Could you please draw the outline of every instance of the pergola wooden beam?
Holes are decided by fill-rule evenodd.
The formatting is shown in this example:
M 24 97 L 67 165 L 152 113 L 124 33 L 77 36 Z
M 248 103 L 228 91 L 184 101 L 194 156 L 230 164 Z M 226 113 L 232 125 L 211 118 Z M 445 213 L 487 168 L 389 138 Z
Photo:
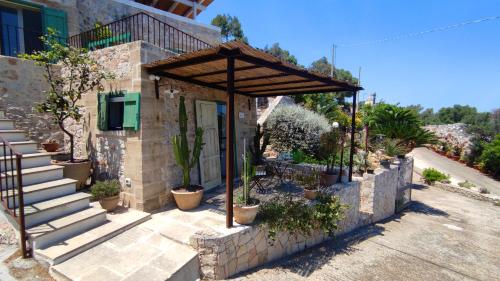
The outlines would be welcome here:
M 195 74 L 196 75 L 186 76 L 189 78 L 196 78 L 200 77 L 216 75 L 225 74 L 227 71 L 227 69 L 222 69 L 224 70 L 219 70 L 210 72 Z M 251 66 L 247 66 L 236 68 L 234 70 L 235 72 L 249 70 L 258 68 L 262 68 L 264 66 L 252 65 Z

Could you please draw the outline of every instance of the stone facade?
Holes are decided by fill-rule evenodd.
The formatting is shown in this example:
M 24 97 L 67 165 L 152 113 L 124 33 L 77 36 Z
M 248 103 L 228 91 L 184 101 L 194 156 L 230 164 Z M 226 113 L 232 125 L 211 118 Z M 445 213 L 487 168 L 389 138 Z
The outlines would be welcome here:
M 134 42 L 92 52 L 93 56 L 107 69 L 115 74 L 115 80 L 106 83 L 106 88 L 141 93 L 141 105 L 140 128 L 137 132 L 125 130 L 119 131 L 100 131 L 97 127 L 97 93 L 87 94 L 82 100 L 85 111 L 83 120 L 79 124 L 67 123 L 75 135 L 76 144 L 75 149 L 79 157 L 90 157 L 94 162 L 94 179 L 118 178 L 124 187 L 123 198 L 124 204 L 142 210 L 150 211 L 164 206 L 172 201 L 170 190 L 182 183 L 182 172 L 175 162 L 171 141 L 171 137 L 179 133 L 178 124 L 178 110 L 179 96 L 184 95 L 188 119 L 188 139 L 191 144 L 194 139 L 194 132 L 196 125 L 195 100 L 216 101 L 225 101 L 226 93 L 174 80 L 160 79 L 160 99 L 155 98 L 154 82 L 149 80 L 147 72 L 142 68 L 142 64 L 168 57 L 175 54 L 160 49 L 146 42 Z M 253 137 L 256 121 L 255 102 L 247 97 L 237 96 L 235 100 L 236 114 L 244 113 L 244 118 L 236 118 L 237 151 L 243 151 L 243 138 L 248 141 Z M 198 167 L 194 167 L 191 175 L 192 183 L 199 183 L 199 174 Z M 162 92 L 171 86 L 180 92 L 172 98 Z M 126 178 L 131 180 L 130 187 L 125 184 Z M 239 171 L 243 162 L 238 161 Z
M 68 23 L 68 32 L 70 36 L 75 35 L 94 28 L 94 23 L 99 22 L 105 24 L 140 12 L 144 12 L 184 32 L 202 40 L 210 44 L 215 45 L 219 43 L 221 39 L 219 28 L 199 23 L 193 20 L 146 6 L 133 1 L 123 0 L 31 0 L 31 2 L 62 10 L 67 13 Z M 103 11 L 97 13 L 96 11 Z
M 33 62 L 11 57 L 0 56 L 0 110 L 5 110 L 8 119 L 15 120 L 16 128 L 24 130 L 28 132 L 29 138 L 37 142 L 41 142 L 51 138 L 57 140 L 62 144 L 63 137 L 63 133 L 53 121 L 48 114 L 39 114 L 34 108 L 35 104 L 45 100 L 45 92 L 49 86 L 44 77 L 45 69 L 40 66 L 36 66 Z

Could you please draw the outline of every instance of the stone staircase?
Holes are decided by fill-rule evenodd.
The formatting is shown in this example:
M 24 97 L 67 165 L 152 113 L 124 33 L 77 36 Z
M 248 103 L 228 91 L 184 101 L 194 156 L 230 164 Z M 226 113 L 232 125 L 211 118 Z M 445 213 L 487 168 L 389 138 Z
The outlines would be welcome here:
M 109 216 L 101 207 L 90 205 L 90 194 L 76 191 L 76 180 L 63 178 L 63 167 L 51 164 L 51 154 L 39 151 L 37 142 L 27 140 L 24 130 L 16 130 L 13 121 L 6 118 L 4 112 L 0 111 L 0 136 L 10 142 L 14 149 L 23 154 L 21 170 L 23 182 L 25 222 L 28 242 L 35 258 L 43 260 L 51 265 L 61 263 L 149 219 L 151 214 L 133 210 L 129 210 L 118 215 Z M 0 164 L 2 168 L 1 179 L 17 174 L 15 163 L 11 165 L 9 151 L 5 161 L 3 155 L 4 151 L 0 144 Z M 10 192 L 17 194 L 17 179 L 13 184 L 9 181 Z M 10 206 L 18 206 L 17 195 L 10 199 Z M 4 169 L 6 163 L 7 171 Z

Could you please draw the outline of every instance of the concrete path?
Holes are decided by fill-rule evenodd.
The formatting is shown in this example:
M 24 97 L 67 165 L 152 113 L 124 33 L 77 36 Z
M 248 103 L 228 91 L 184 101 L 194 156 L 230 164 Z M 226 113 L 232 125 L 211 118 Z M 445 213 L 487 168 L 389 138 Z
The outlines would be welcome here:
M 416 148 L 410 153 L 414 158 L 415 162 L 414 163 L 416 169 L 420 171 L 428 167 L 432 167 L 451 176 L 451 180 L 453 184 L 457 184 L 466 180 L 474 184 L 478 187 L 485 187 L 493 194 L 500 195 L 500 181 L 497 181 L 481 173 L 474 169 L 436 153 L 426 148 Z
M 243 280 L 374 280 L 497 280 L 500 275 L 500 208 L 490 203 L 478 201 L 433 187 L 421 187 L 413 192 L 414 202 L 409 209 L 402 214 L 381 223 L 363 228 L 342 238 L 312 248 L 293 257 L 257 269 L 234 279 Z

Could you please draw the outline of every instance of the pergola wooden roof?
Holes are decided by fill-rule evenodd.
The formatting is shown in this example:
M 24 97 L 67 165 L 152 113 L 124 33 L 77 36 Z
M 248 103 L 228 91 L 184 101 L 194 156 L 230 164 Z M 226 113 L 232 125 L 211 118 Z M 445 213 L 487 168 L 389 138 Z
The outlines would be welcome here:
M 234 99 L 235 93 L 251 97 L 259 97 L 304 94 L 312 94 L 330 92 L 353 92 L 353 104 L 356 104 L 356 92 L 363 89 L 359 86 L 336 80 L 324 75 L 307 71 L 285 62 L 271 55 L 239 42 L 228 42 L 215 47 L 189 53 L 144 65 L 145 69 L 151 74 L 172 79 L 183 81 L 226 92 L 226 197 L 226 227 L 232 227 L 233 221 L 234 161 L 235 156 L 234 147 L 234 132 L 235 128 Z M 351 150 L 349 162 L 349 180 L 352 180 L 352 167 L 354 151 L 355 106 L 353 106 L 351 121 Z M 154 78 L 157 97 L 159 96 L 159 81 Z
M 288 95 L 313 93 L 357 91 L 362 89 L 361 87 L 333 79 L 327 76 L 305 70 L 296 66 L 282 61 L 278 58 L 240 42 L 233 41 L 214 47 L 150 63 L 145 66 L 150 73 L 224 91 L 227 91 L 228 56 L 234 58 L 234 89 L 235 93 L 253 97 Z

